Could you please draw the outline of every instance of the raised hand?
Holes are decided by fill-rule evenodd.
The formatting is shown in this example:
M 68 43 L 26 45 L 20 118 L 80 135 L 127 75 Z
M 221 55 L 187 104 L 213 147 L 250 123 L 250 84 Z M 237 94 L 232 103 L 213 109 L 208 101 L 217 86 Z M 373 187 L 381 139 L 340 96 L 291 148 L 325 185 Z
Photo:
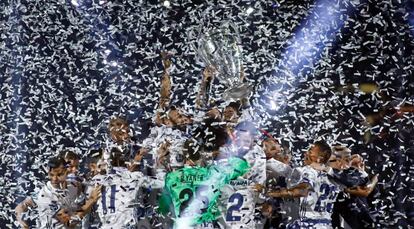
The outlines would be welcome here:
M 101 185 L 96 185 L 98 186 L 95 186 L 90 195 L 90 199 L 94 201 L 95 202 L 101 197 L 101 193 L 102 187 Z
M 170 59 L 170 58 L 172 55 L 173 54 L 166 51 L 162 51 L 164 52 L 161 52 L 161 54 L 163 65 L 165 70 L 167 70 L 171 67 L 171 63 L 172 63 Z
M 213 80 L 214 75 L 216 72 L 216 68 L 214 66 L 210 65 L 211 66 L 208 66 L 204 69 L 203 74 L 203 82 L 211 82 L 212 78 Z

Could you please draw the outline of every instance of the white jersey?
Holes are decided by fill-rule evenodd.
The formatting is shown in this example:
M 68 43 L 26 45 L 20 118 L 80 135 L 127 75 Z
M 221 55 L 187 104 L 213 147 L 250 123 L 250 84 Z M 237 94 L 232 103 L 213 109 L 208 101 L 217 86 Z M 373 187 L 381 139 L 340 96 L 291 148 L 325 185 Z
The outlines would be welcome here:
M 244 157 L 250 166 L 249 172 L 242 177 L 232 181 L 223 187 L 219 205 L 222 216 L 220 220 L 220 223 L 225 225 L 225 228 L 256 228 L 255 212 L 256 204 L 262 202 L 263 200 L 259 195 L 252 187 L 255 184 L 264 184 L 266 180 L 266 160 L 265 155 L 261 147 L 255 145 Z
M 267 174 L 270 174 L 272 178 L 284 177 L 287 178 L 289 177 L 292 171 L 292 168 L 288 165 L 281 162 L 272 158 L 266 161 L 266 166 Z
M 169 148 L 170 156 L 170 161 L 169 165 L 173 167 L 181 167 L 184 165 L 183 146 L 187 138 L 183 132 L 183 131 L 162 125 L 163 126 L 156 126 L 152 128 L 150 134 L 147 139 L 143 140 L 143 147 L 149 149 L 151 154 L 157 159 L 157 152 L 160 146 L 167 141 L 171 144 Z
M 267 161 L 266 167 L 267 169 L 267 181 L 266 185 L 271 189 L 283 188 L 287 188 L 287 183 L 290 178 L 292 172 L 292 168 L 290 166 L 272 158 Z M 278 206 L 272 206 L 277 208 L 277 210 L 281 215 L 285 222 L 294 220 L 298 218 L 299 205 L 299 201 L 297 199 L 287 198 L 278 198 L 274 203 Z
M 304 166 L 293 170 L 289 186 L 292 187 L 302 183 L 307 183 L 310 187 L 309 194 L 305 197 L 301 197 L 300 199 L 299 222 L 306 224 L 310 228 L 331 228 L 330 222 L 334 204 L 338 194 L 341 191 L 342 187 L 328 179 L 327 173 L 313 169 L 311 166 Z
M 111 173 L 104 175 L 97 175 L 93 178 L 91 183 L 97 185 L 99 184 L 103 186 L 102 188 L 101 197 L 97 202 L 97 211 L 102 224 L 100 228 L 127 228 L 136 225 L 138 219 L 136 209 L 139 204 L 137 198 L 140 187 L 147 186 L 145 187 L 151 186 L 155 188 L 162 187 L 164 183 L 162 179 L 153 179 L 145 176 L 140 172 L 129 172 L 126 168 L 118 167 L 114 167 Z
M 80 193 L 79 189 L 75 186 L 68 184 L 67 189 L 57 189 L 53 187 L 50 181 L 46 183 L 46 184 L 33 199 L 34 203 L 37 205 L 37 209 L 39 214 L 39 221 L 37 227 L 42 229 L 59 228 L 66 228 L 66 226 L 59 222 L 54 216 L 62 209 L 66 209 L 69 214 L 73 214 L 79 209 L 80 205 L 77 200 Z

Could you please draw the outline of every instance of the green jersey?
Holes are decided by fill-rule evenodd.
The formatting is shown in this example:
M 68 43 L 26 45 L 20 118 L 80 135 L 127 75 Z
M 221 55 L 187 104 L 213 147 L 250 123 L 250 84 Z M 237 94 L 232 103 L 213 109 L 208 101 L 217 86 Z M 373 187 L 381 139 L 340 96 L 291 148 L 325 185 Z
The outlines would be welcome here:
M 247 173 L 249 169 L 248 163 L 243 159 L 235 157 L 230 157 L 226 163 L 207 167 L 185 167 L 170 173 L 166 177 L 165 181 L 164 194 L 160 201 L 160 210 L 165 213 L 167 207 L 172 212 L 177 222 L 188 222 L 188 225 L 194 225 L 215 220 L 220 214 L 219 210 L 216 203 L 221 192 L 221 188 L 232 180 Z

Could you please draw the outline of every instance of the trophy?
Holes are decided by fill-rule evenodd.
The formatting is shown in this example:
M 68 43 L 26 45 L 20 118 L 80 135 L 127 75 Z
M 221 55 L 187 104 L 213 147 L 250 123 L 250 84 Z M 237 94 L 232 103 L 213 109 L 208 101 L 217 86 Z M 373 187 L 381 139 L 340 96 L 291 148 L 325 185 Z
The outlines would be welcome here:
M 193 47 L 199 57 L 206 66 L 211 66 L 217 70 L 215 75 L 220 82 L 227 87 L 223 94 L 223 99 L 227 100 L 229 99 L 233 99 L 237 100 L 248 96 L 252 90 L 252 86 L 247 83 L 243 83 L 241 78 L 242 60 L 242 53 L 240 45 L 240 39 L 237 27 L 233 23 L 225 22 L 217 28 L 209 30 L 202 34 L 200 30 L 196 42 L 193 42 Z

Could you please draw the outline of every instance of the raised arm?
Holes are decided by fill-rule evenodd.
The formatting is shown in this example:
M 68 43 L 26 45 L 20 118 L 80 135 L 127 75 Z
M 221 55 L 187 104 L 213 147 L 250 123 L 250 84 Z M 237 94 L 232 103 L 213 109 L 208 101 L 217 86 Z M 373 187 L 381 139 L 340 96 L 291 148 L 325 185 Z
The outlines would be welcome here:
M 34 207 L 37 205 L 33 202 L 32 198 L 28 197 L 27 198 L 17 205 L 15 209 L 16 217 L 19 223 L 21 224 L 22 228 L 29 228 L 28 224 L 22 218 L 22 214 L 27 211 L 29 207 Z
M 240 99 L 241 104 L 243 109 L 249 108 L 250 106 L 249 98 L 248 97 L 244 97 Z M 245 66 L 241 65 L 240 70 L 240 82 L 244 82 L 246 78 L 245 76 L 244 67 Z
M 101 191 L 102 187 L 103 186 L 99 185 L 95 187 L 94 188 L 90 194 L 88 199 L 87 199 L 82 207 L 77 211 L 76 215 L 81 219 L 87 214 L 89 213 L 92 207 L 98 200 L 101 196 Z
M 358 186 L 345 189 L 345 193 L 346 192 L 352 195 L 362 197 L 366 197 L 371 194 L 375 187 L 378 181 L 378 175 L 375 175 L 367 185 L 363 186 Z
M 310 187 L 310 185 L 306 183 L 302 183 L 292 188 L 283 188 L 278 190 L 270 191 L 266 194 L 269 196 L 277 198 L 291 198 L 306 197 L 308 194 Z
M 139 165 L 141 162 L 143 158 L 148 152 L 149 150 L 146 148 L 142 147 L 136 154 L 133 159 L 132 163 L 128 166 L 128 170 L 131 171 L 136 171 L 138 169 Z
M 169 70 L 171 66 L 171 61 L 167 52 L 163 52 L 161 53 L 164 69 L 163 75 L 161 81 L 160 97 L 159 108 L 161 109 L 165 109 L 169 105 L 171 97 L 171 81 L 169 73 Z
M 214 79 L 215 68 L 212 66 L 208 66 L 204 69 L 203 74 L 202 81 L 200 87 L 196 100 L 196 104 L 197 108 L 202 108 L 207 106 L 209 101 L 208 100 L 208 93 L 207 89 L 212 83 Z

